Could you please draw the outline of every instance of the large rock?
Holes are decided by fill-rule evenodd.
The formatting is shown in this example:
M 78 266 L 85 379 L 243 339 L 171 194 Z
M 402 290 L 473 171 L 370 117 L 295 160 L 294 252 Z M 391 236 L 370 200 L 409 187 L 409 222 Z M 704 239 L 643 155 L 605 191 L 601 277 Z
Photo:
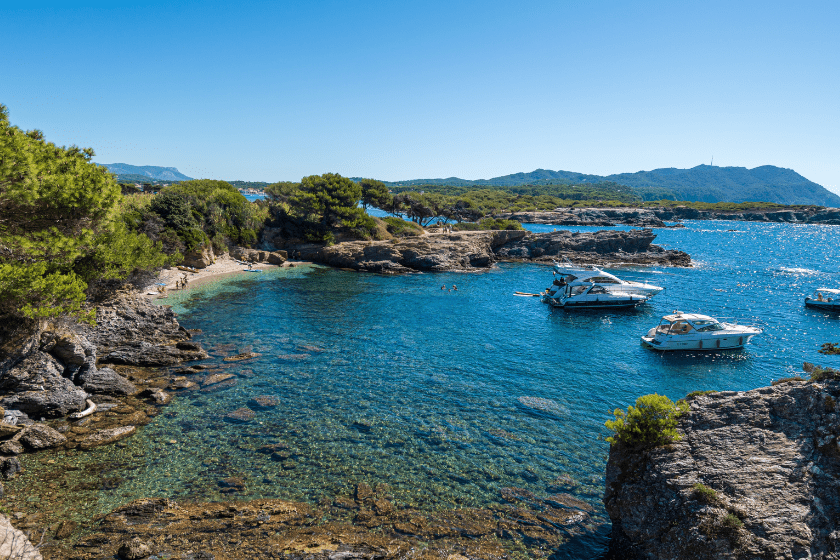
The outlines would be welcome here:
M 9 519 L 4 515 L 0 514 L 0 558 L 4 559 L 25 560 L 42 560 L 42 557 L 38 549 L 34 547 L 23 532 L 18 530 L 13 527 Z
M 613 444 L 609 455 L 604 502 L 612 522 L 615 548 L 647 559 L 780 558 L 837 558 L 840 552 L 840 494 L 837 490 L 840 471 L 840 381 L 820 383 L 790 382 L 746 392 L 719 392 L 691 400 L 691 410 L 680 418 L 678 428 L 683 438 L 671 445 L 644 450 Z
M 90 434 L 81 441 L 79 447 L 85 450 L 95 447 L 112 443 L 131 436 L 136 432 L 136 427 L 132 425 L 115 428 L 98 430 Z
M 67 439 L 64 435 L 52 428 L 44 424 L 37 423 L 28 426 L 23 429 L 19 436 L 19 441 L 27 447 L 36 450 L 59 446 L 65 444 Z
M 215 262 L 215 258 L 212 246 L 210 245 L 204 245 L 200 248 L 186 253 L 182 264 L 185 266 L 200 269 L 205 268 Z
M 185 350 L 175 346 L 157 345 L 144 341 L 135 341 L 113 348 L 103 354 L 100 359 L 101 363 L 132 365 L 143 367 L 152 367 L 171 366 L 186 361 L 205 359 L 209 356 L 202 350 Z
M 79 378 L 83 388 L 87 393 L 120 396 L 133 395 L 139 390 L 129 381 L 110 368 L 105 367 L 100 369 L 89 372 Z
M 6 394 L 0 401 L 2 407 L 20 410 L 35 418 L 43 417 L 47 418 L 60 417 L 83 409 L 87 395 L 83 390 L 75 386 L 72 381 L 63 377 L 64 366 L 51 355 L 35 349 L 13 366 L 0 373 L 0 391 Z

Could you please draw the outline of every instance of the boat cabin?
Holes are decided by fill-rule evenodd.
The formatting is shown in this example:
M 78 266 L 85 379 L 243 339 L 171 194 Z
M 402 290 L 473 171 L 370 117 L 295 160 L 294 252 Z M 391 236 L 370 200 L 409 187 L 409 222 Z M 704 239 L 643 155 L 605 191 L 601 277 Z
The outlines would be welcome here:
M 724 326 L 720 322 L 713 318 L 708 316 L 696 314 L 686 314 L 678 313 L 673 315 L 664 316 L 656 329 L 656 333 L 674 335 L 683 335 L 687 334 L 708 332 L 724 330 Z

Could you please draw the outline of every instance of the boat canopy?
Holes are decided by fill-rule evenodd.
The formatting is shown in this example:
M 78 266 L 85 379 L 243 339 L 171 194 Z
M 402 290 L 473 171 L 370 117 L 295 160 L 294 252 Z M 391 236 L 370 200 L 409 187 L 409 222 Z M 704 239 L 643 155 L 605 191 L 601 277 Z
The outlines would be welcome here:
M 837 295 L 840 295 L 840 289 L 826 288 L 819 288 L 814 291 L 818 292 L 829 293 Z

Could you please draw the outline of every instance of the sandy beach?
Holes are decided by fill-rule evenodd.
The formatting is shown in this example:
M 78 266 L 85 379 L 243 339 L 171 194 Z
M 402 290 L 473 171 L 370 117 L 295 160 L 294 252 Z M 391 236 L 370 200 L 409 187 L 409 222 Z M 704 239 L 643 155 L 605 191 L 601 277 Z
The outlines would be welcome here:
M 206 268 L 191 272 L 184 271 L 174 267 L 162 270 L 153 285 L 147 287 L 143 292 L 150 297 L 160 295 L 157 290 L 159 283 L 165 283 L 166 292 L 177 290 L 177 282 L 186 276 L 187 284 L 186 289 L 200 285 L 210 280 L 225 275 L 242 274 L 248 267 L 225 255 L 217 258 L 215 262 Z M 252 263 L 252 268 L 256 270 L 268 269 L 277 266 L 265 263 Z M 289 261 L 280 266 L 289 266 Z

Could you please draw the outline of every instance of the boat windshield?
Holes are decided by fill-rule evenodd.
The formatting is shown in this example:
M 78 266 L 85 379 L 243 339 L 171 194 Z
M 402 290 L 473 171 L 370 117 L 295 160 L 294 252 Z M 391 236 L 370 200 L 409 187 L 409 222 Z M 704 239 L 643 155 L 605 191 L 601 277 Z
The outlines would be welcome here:
M 694 326 L 698 332 L 708 332 L 715 331 L 724 330 L 724 328 L 719 322 L 711 320 L 698 320 L 694 322 Z
M 587 279 L 593 283 L 608 284 L 618 284 L 620 283 L 617 279 L 604 276 L 597 276 Z

